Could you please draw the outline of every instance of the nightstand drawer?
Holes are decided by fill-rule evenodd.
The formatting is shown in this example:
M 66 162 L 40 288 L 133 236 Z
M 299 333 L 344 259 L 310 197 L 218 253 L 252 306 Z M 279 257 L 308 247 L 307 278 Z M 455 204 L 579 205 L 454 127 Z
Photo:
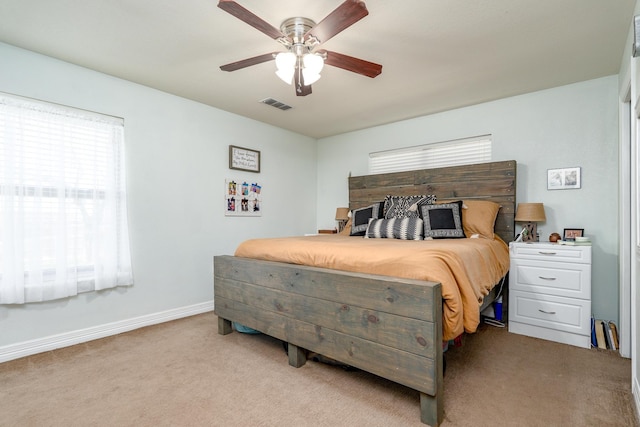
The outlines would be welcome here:
M 590 324 L 591 302 L 587 300 L 583 300 L 553 296 L 550 296 L 518 291 L 511 291 L 511 298 L 509 317 L 510 321 L 523 323 L 541 327 L 583 335 L 590 335 Z
M 512 261 L 510 276 L 510 289 L 575 298 L 590 299 L 591 295 L 591 269 L 589 264 L 560 263 L 518 259 Z
M 591 264 L 591 246 L 569 246 L 547 243 L 537 243 L 535 244 L 525 244 L 511 245 L 510 250 L 510 254 L 512 258 L 538 260 L 558 262 L 565 262 Z
M 571 246 L 540 242 L 531 243 L 519 242 L 510 242 L 509 302 L 509 331 L 511 332 L 588 348 L 591 340 L 591 266 L 592 246 Z

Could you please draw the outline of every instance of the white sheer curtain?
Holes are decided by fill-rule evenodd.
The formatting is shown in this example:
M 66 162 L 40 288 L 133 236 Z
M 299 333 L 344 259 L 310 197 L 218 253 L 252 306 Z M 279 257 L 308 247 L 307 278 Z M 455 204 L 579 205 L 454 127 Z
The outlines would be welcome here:
M 0 94 L 0 304 L 18 304 L 63 298 L 83 292 L 133 284 L 127 221 L 124 160 L 124 123 L 122 119 L 8 95 Z

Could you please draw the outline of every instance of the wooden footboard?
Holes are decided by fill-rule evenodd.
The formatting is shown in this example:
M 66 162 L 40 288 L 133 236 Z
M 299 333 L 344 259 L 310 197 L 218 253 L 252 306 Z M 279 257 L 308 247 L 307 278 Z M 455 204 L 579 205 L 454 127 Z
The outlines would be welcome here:
M 437 427 L 443 417 L 442 301 L 440 283 L 347 272 L 228 256 L 215 256 L 214 261 L 214 277 L 215 311 L 219 318 L 218 329 L 220 334 L 229 334 L 234 321 L 289 343 L 289 363 L 298 368 L 306 362 L 304 348 L 417 390 L 420 394 L 421 422 Z

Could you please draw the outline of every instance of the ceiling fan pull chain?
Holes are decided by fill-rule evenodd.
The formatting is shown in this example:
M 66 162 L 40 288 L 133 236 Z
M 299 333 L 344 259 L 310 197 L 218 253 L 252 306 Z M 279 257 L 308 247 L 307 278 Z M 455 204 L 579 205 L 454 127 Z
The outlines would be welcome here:
M 297 69 L 298 75 L 296 92 L 300 93 L 302 92 L 302 85 L 301 62 L 301 56 L 297 56 L 297 62 L 296 60 L 297 65 Z

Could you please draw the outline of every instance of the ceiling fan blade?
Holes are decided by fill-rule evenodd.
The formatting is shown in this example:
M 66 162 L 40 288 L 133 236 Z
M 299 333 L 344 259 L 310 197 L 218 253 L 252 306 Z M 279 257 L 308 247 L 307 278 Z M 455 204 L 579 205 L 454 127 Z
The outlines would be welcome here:
M 330 51 L 322 50 L 317 53 L 326 54 L 326 58 L 324 62 L 326 64 L 373 78 L 382 73 L 382 65 L 346 55 Z
M 273 52 L 242 60 L 220 66 L 221 71 L 227 71 L 229 72 L 244 68 L 255 65 L 272 60 L 273 60 L 277 52 Z
M 273 39 L 277 39 L 285 36 L 282 32 L 234 1 L 235 0 L 219 0 L 218 7 L 246 23 L 262 32 Z
M 306 96 L 312 93 L 311 85 L 305 86 L 304 83 L 304 79 L 301 73 L 297 69 L 294 75 L 294 85 L 297 96 Z
M 359 0 L 347 0 L 339 6 L 321 21 L 306 33 L 304 37 L 306 41 L 308 36 L 312 36 L 318 39 L 319 43 L 323 43 L 353 24 L 368 15 L 368 11 L 363 1 Z

